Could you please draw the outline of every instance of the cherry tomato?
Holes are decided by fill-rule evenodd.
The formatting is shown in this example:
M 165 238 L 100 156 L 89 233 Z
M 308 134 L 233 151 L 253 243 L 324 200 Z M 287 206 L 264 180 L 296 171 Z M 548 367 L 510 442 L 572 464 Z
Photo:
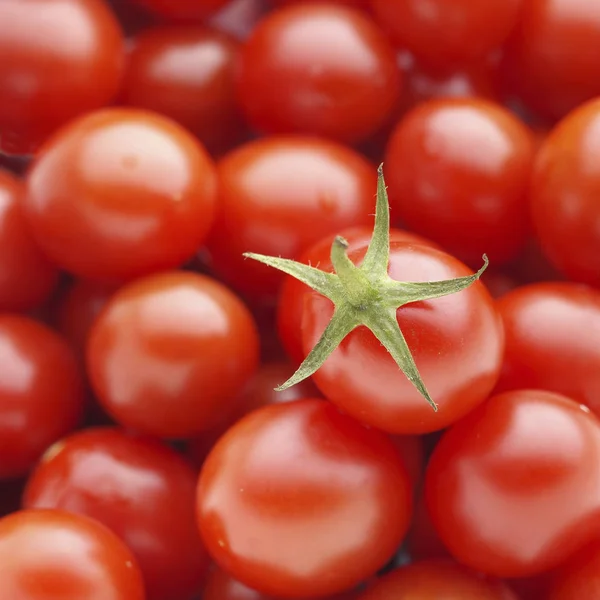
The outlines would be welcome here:
M 558 569 L 551 581 L 551 589 L 545 597 L 549 600 L 596 600 L 600 587 L 600 544 L 596 543 L 585 548 L 575 557 L 565 565 Z
M 221 414 L 236 397 L 253 374 L 258 361 L 259 341 L 252 317 L 241 301 L 222 285 L 208 277 L 188 272 L 173 272 L 144 278 L 124 286 L 112 297 L 93 325 L 87 346 L 87 363 L 92 386 L 102 406 L 117 422 L 142 432 L 168 438 L 191 437 L 217 424 Z
M 58 127 L 76 116 L 108 104 L 117 92 L 123 68 L 123 37 L 116 19 L 101 0 L 3 0 L 0 4 L 0 119 L 0 151 L 17 154 L 33 153 L 41 142 Z
M 600 232 L 596 224 L 600 218 L 600 208 L 597 199 L 600 188 L 600 168 L 593 159 L 596 152 L 600 150 L 600 101 L 595 100 L 580 107 L 562 121 L 547 137 L 538 153 L 532 180 L 530 194 L 534 226 L 542 249 L 553 264 L 569 278 L 586 283 L 600 285 L 600 264 L 596 257 L 600 251 Z
M 241 117 L 238 113 L 234 92 L 233 73 L 237 58 L 239 43 L 226 34 L 203 27 L 178 27 L 172 26 L 145 30 L 135 38 L 130 52 L 120 98 L 124 104 L 155 111 L 174 119 L 195 135 L 213 152 L 222 152 L 238 139 L 243 129 Z
M 378 20 L 385 29 L 389 31 L 398 46 L 409 50 L 420 60 L 438 66 L 459 65 L 485 56 L 492 50 L 502 45 L 515 26 L 524 0 L 487 0 L 483 2 L 474 2 L 470 0 L 428 0 L 425 5 L 422 0 L 371 0 L 371 5 Z
M 161 18 L 168 20 L 200 20 L 204 19 L 221 8 L 227 5 L 231 0 L 133 0 L 134 2 L 155 14 Z
M 83 383 L 75 356 L 65 341 L 47 327 L 31 319 L 14 315 L 0 315 L 0 480 L 24 475 L 50 444 L 74 428 L 82 416 L 84 405 Z
M 48 256 L 65 269 L 84 277 L 103 280 L 121 280 L 180 265 L 198 249 L 212 224 L 215 207 L 215 174 L 211 159 L 194 137 L 172 121 L 154 113 L 130 109 L 110 109 L 90 114 L 67 125 L 42 148 L 27 177 L 27 195 L 24 207 L 35 238 Z
M 248 121 L 256 130 L 267 133 L 299 133 L 314 134 L 349 143 L 358 142 L 373 133 L 383 124 L 399 98 L 401 79 L 394 52 L 383 33 L 360 11 L 332 4 L 302 3 L 274 11 L 258 23 L 241 52 L 238 83 L 239 101 Z
M 20 311 L 29 310 L 37 307 L 47 300 L 57 283 L 57 270 L 46 258 L 33 240 L 21 211 L 24 193 L 24 185 L 20 180 L 8 172 L 0 169 L 0 311 Z
M 376 177 L 375 168 L 363 157 L 351 149 L 330 141 L 300 136 L 281 136 L 261 139 L 244 144 L 228 154 L 218 163 L 219 203 L 216 222 L 208 242 L 214 271 L 224 280 L 251 298 L 274 298 L 284 277 L 279 271 L 244 258 L 242 254 L 247 251 L 296 259 L 306 247 L 325 235 L 336 233 L 346 226 L 372 224 L 373 202 Z
M 417 562 L 390 572 L 371 585 L 366 592 L 359 596 L 358 600 L 417 600 L 472 600 L 518 600 L 505 584 L 500 581 L 484 578 L 464 567 L 450 561 L 438 560 Z
M 372 575 L 390 559 L 405 534 L 410 518 L 412 492 L 407 472 L 396 451 L 384 434 L 362 426 L 325 401 L 312 399 L 267 406 L 253 412 L 234 425 L 216 444 L 203 466 L 198 485 L 197 514 L 201 532 L 210 552 L 219 565 L 246 585 L 268 594 L 290 597 L 305 597 L 333 594 L 350 588 Z
M 395 128 L 388 143 L 385 161 L 392 213 L 413 229 L 437 242 L 450 252 L 470 264 L 479 264 L 483 253 L 488 254 L 493 265 L 515 257 L 524 246 L 529 232 L 527 193 L 535 149 L 531 132 L 516 117 L 500 106 L 481 99 L 447 98 L 422 103 L 406 115 Z
M 200 539 L 195 522 L 194 505 L 196 474 L 192 467 L 175 451 L 154 440 L 127 434 L 115 428 L 97 428 L 75 433 L 58 442 L 48 450 L 29 479 L 23 498 L 24 508 L 54 508 L 85 515 L 99 521 L 118 535 L 134 554 L 144 577 L 148 600 L 188 599 L 199 589 L 209 565 L 209 559 Z
M 548 282 L 519 287 L 502 297 L 497 305 L 503 320 L 506 337 L 506 346 L 502 371 L 496 390 L 502 391 L 529 388 L 543 389 L 560 393 L 588 406 L 598 415 L 600 414 L 600 373 L 596 367 L 600 362 L 600 349 L 592 332 L 600 331 L 600 292 L 582 285 L 558 282 Z
M 256 24 L 266 12 L 266 4 L 265 0 L 232 0 L 216 14 L 209 19 L 208 23 L 219 30 L 226 32 L 239 39 L 246 39 L 254 28 Z
M 131 552 L 111 531 L 92 519 L 56 510 L 26 510 L 19 511 L 0 519 L 0 563 L 2 567 L 2 595 L 11 600 L 125 600 L 145 600 L 144 586 L 139 569 Z
M 544 572 L 556 566 L 600 533 L 600 422 L 583 406 L 561 395 L 539 390 L 519 390 L 494 396 L 444 434 L 431 456 L 426 475 L 426 497 L 428 508 L 440 537 L 458 561 L 480 571 L 500 577 L 523 577 Z

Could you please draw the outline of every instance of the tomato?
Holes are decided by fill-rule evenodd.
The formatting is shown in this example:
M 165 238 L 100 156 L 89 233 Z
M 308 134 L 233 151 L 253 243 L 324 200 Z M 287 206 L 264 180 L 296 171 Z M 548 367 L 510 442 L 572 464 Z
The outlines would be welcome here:
M 37 307 L 47 300 L 57 283 L 57 270 L 42 253 L 33 240 L 21 211 L 24 193 L 24 185 L 19 179 L 8 172 L 0 169 L 0 311 L 20 311 L 29 310 Z
M 26 510 L 19 511 L 0 519 L 0 563 L 2 567 L 2 595 L 11 600 L 125 600 L 145 600 L 143 581 L 134 557 L 124 544 L 110 531 L 94 520 L 56 510 Z
M 331 141 L 301 136 L 278 136 L 252 141 L 237 148 L 222 158 L 218 165 L 219 193 L 217 217 L 208 245 L 212 258 L 212 269 L 225 281 L 251 298 L 274 298 L 284 278 L 278 271 L 246 259 L 241 255 L 247 251 L 297 258 L 306 247 L 325 235 L 336 233 L 346 226 L 372 224 L 373 199 L 376 177 L 375 168 L 357 152 Z
M 209 19 L 208 23 L 219 30 L 226 32 L 239 39 L 246 39 L 253 29 L 256 24 L 266 12 L 265 0 L 232 0 L 215 15 Z
M 29 318 L 4 313 L 0 318 L 0 480 L 24 475 L 50 444 L 74 428 L 83 414 L 84 400 L 82 379 L 75 356 L 65 341 L 47 327 Z
M 392 213 L 410 228 L 432 239 L 456 256 L 472 265 L 479 264 L 483 253 L 487 253 L 493 265 L 516 257 L 525 244 L 529 230 L 527 194 L 535 149 L 531 131 L 503 107 L 481 99 L 447 98 L 421 103 L 400 121 L 388 142 L 385 161 Z
M 600 94 L 600 5 L 594 0 L 528 0 L 523 3 L 523 9 L 516 29 L 506 49 L 504 62 L 510 86 L 533 109 L 543 117 L 554 119 L 561 118 L 580 104 Z
M 421 481 L 424 470 L 425 460 L 423 440 L 420 436 L 390 436 L 390 439 L 400 454 L 401 458 L 407 469 L 411 483 L 415 488 Z
M 124 104 L 155 111 L 174 119 L 199 138 L 212 152 L 220 152 L 239 139 L 243 126 L 237 108 L 234 92 L 233 74 L 238 54 L 239 43 L 226 34 L 203 27 L 165 27 L 144 30 L 134 38 L 128 61 L 120 98 Z
M 257 130 L 266 133 L 297 133 L 314 134 L 349 143 L 358 142 L 376 131 L 384 122 L 398 100 L 401 87 L 401 78 L 394 52 L 383 33 L 360 11 L 332 4 L 302 3 L 272 12 L 258 23 L 241 52 L 238 82 L 239 102 L 250 125 Z
M 483 2 L 474 2 L 470 0 L 428 0 L 427 4 L 423 4 L 423 0 L 371 0 L 371 5 L 378 20 L 384 28 L 388 30 L 399 47 L 408 49 L 420 60 L 438 66 L 459 65 L 485 56 L 492 50 L 502 45 L 515 26 L 522 6 L 525 2 L 521 0 L 487 0 Z
M 31 154 L 45 138 L 58 127 L 76 116 L 108 104 L 117 92 L 123 68 L 124 39 L 117 22 L 102 0 L 3 0 L 0 4 L 0 128 L 0 151 L 17 154 Z
M 600 374 L 596 367 L 600 362 L 600 350 L 591 332 L 600 331 L 600 291 L 577 284 L 562 282 L 549 282 L 522 286 L 503 296 L 496 304 L 503 320 L 506 337 L 506 347 L 501 375 L 496 390 L 501 391 L 529 388 L 537 388 L 561 393 L 590 407 L 596 414 L 600 415 Z
M 340 4 L 350 6 L 356 8 L 368 9 L 369 0 L 327 0 L 331 4 Z M 300 4 L 306 1 L 304 0 L 270 0 L 270 3 L 277 7 L 282 6 L 286 6 L 294 4 Z
M 289 597 L 305 597 L 332 594 L 351 588 L 383 567 L 395 552 L 407 529 L 410 517 L 412 492 L 408 474 L 395 448 L 382 433 L 365 428 L 323 400 L 308 399 L 264 407 L 244 417 L 219 440 L 205 462 L 199 478 L 197 498 L 197 517 L 206 545 L 216 562 L 244 584 L 268 594 Z
M 135 555 L 145 581 L 148 600 L 189 599 L 200 587 L 209 565 L 209 559 L 200 539 L 195 522 L 194 505 L 196 474 L 192 467 L 175 451 L 154 440 L 127 434 L 116 428 L 100 428 L 81 431 L 64 438 L 49 449 L 29 479 L 23 498 L 24 508 L 52 508 L 82 514 L 97 520 L 117 534 Z
M 231 0 L 132 0 L 134 2 L 155 14 L 161 18 L 169 20 L 200 20 L 204 19 L 221 8 L 227 5 Z
M 418 561 L 428 559 L 447 559 L 451 557 L 450 553 L 439 537 L 429 515 L 425 502 L 424 495 L 420 489 L 416 498 L 413 515 L 410 528 L 406 540 L 406 545 L 408 553 L 413 561 Z
M 572 560 L 558 570 L 551 581 L 551 589 L 547 594 L 546 599 L 551 600 L 596 600 L 600 587 L 600 544 L 596 543 L 585 548 Z
M 188 272 L 171 272 L 140 279 L 123 287 L 112 297 L 93 325 L 87 345 L 87 361 L 90 380 L 102 406 L 119 423 L 143 432 L 166 438 L 180 438 L 191 437 L 217 424 L 221 413 L 236 397 L 254 372 L 258 361 L 259 341 L 252 317 L 241 301 L 222 285 L 208 277 Z
M 457 560 L 480 571 L 500 577 L 523 577 L 544 572 L 561 563 L 600 532 L 600 422 L 583 406 L 561 395 L 539 390 L 519 390 L 494 396 L 447 432 L 435 448 L 426 471 L 426 501 L 434 524 L 442 540 Z
M 207 153 L 191 134 L 170 120 L 156 114 L 132 109 L 107 109 L 86 116 L 72 122 L 46 143 L 29 171 L 24 209 L 35 238 L 47 255 L 60 266 L 77 275 L 100 280 L 121 280 L 177 266 L 193 255 L 204 239 L 213 221 L 215 206 L 215 177 L 213 164 Z
M 600 251 L 600 232 L 596 224 L 600 216 L 600 206 L 596 200 L 600 191 L 600 169 L 592 158 L 600 148 L 600 100 L 595 100 L 580 107 L 567 117 L 547 136 L 538 153 L 532 180 L 530 195 L 534 226 L 542 249 L 551 262 L 570 279 L 600 286 L 600 265 L 595 257 Z

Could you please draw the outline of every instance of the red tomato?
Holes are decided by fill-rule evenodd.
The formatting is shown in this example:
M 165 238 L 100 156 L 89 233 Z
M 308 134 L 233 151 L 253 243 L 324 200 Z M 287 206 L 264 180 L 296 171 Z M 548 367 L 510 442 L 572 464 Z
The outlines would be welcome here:
M 484 578 L 464 567 L 449 561 L 440 560 L 416 562 L 390 572 L 371 585 L 366 592 L 359 596 L 357 600 L 441 600 L 508 600 L 517 600 L 517 598 L 504 583 L 496 580 Z
M 222 9 L 209 20 L 209 24 L 222 31 L 229 33 L 239 39 L 246 39 L 253 29 L 256 24 L 262 17 L 266 11 L 265 0 L 232 0 Z
M 317 596 L 335 593 L 348 589 L 372 575 L 390 559 L 405 534 L 410 518 L 412 492 L 407 472 L 396 451 L 384 434 L 362 426 L 323 400 L 300 400 L 261 408 L 239 421 L 218 441 L 203 466 L 198 485 L 197 514 L 201 532 L 210 552 L 219 565 L 245 584 L 265 593 L 290 597 Z
M 226 155 L 218 164 L 219 200 L 217 219 L 208 243 L 214 270 L 222 279 L 252 298 L 275 297 L 285 275 L 254 261 L 247 260 L 241 255 L 247 251 L 296 259 L 307 246 L 325 235 L 335 233 L 350 225 L 368 225 L 372 223 L 373 203 L 376 175 L 375 168 L 360 154 L 337 143 L 310 137 L 288 136 L 259 139 L 241 146 Z
M 581 551 L 576 557 L 558 570 L 551 581 L 551 589 L 545 597 L 549 600 L 597 600 L 600 589 L 600 545 L 595 543 Z
M 137 4 L 152 12 L 163 19 L 172 20 L 200 20 L 204 19 L 221 8 L 227 5 L 231 0 L 132 0 Z
M 458 294 L 402 306 L 397 312 L 398 321 L 424 382 L 440 410 L 434 412 L 377 339 L 366 327 L 359 327 L 349 334 L 312 378 L 323 394 L 347 413 L 367 424 L 395 434 L 421 434 L 442 429 L 466 415 L 487 397 L 497 381 L 501 365 L 503 349 L 502 324 L 489 294 L 480 281 Z M 471 271 L 455 258 L 432 247 L 391 242 L 389 276 L 398 281 L 436 281 L 471 275 Z M 332 317 L 334 305 L 326 298 L 316 293 L 303 295 L 302 338 L 305 355 L 314 347 Z M 361 263 L 367 248 L 363 246 L 349 253 L 350 259 L 356 264 Z M 331 262 L 325 262 L 319 267 L 326 271 L 332 271 Z
M 240 300 L 221 284 L 207 277 L 188 272 L 173 272 L 140 279 L 123 287 L 113 296 L 97 319 L 90 334 L 87 350 L 87 364 L 92 385 L 104 409 L 121 424 L 146 433 L 168 438 L 191 437 L 217 424 L 223 410 L 227 409 L 253 374 L 258 361 L 259 341 L 252 317 Z
M 500 577 L 523 577 L 544 572 L 561 563 L 600 532 L 600 422 L 584 407 L 561 395 L 539 390 L 519 390 L 494 396 L 447 432 L 435 448 L 426 471 L 426 500 L 434 524 L 441 538 L 457 560 L 480 571 Z
M 126 546 L 110 531 L 94 520 L 56 510 L 23 510 L 0 519 L 0 563 L 2 567 L 2 597 L 12 600 L 126 600 L 145 600 L 143 581 L 135 559 Z
M 394 52 L 383 33 L 360 11 L 331 4 L 304 3 L 276 10 L 259 22 L 242 50 L 238 83 L 238 93 L 241 106 L 251 126 L 264 133 L 301 133 L 314 134 L 349 143 L 358 142 L 373 133 L 383 124 L 399 98 L 401 79 Z
M 400 47 L 408 49 L 419 59 L 437 66 L 459 65 L 485 56 L 492 50 L 501 46 L 513 29 L 519 16 L 523 0 L 487 0 L 483 2 L 473 2 L 473 0 L 429 0 L 425 3 L 421 0 L 371 0 L 371 5 L 377 18 L 383 27 L 391 33 L 393 39 Z
M 33 240 L 21 211 L 24 193 L 24 184 L 10 173 L 0 169 L 0 311 L 20 311 L 29 310 L 37 307 L 47 300 L 55 287 L 58 274 L 56 269 L 42 253 Z
M 482 99 L 446 98 L 420 104 L 402 119 L 393 132 L 387 146 L 385 161 L 392 213 L 410 228 L 436 241 L 451 253 L 473 265 L 479 264 L 483 253 L 487 253 L 493 265 L 516 257 L 525 244 L 529 230 L 527 195 L 535 148 L 532 133 L 505 108 Z
M 408 553 L 413 561 L 427 560 L 432 559 L 446 559 L 451 557 L 450 553 L 439 537 L 429 515 L 422 490 L 419 490 L 416 500 L 410 528 L 406 540 L 406 545 Z
M 213 221 L 215 206 L 215 175 L 211 159 L 194 137 L 172 121 L 154 113 L 130 109 L 111 109 L 90 114 L 67 125 L 42 148 L 27 177 L 27 195 L 24 207 L 35 238 L 49 257 L 65 269 L 83 277 L 105 280 L 121 280 L 177 266 L 193 255 L 204 239 Z
M 45 138 L 59 126 L 76 116 L 108 104 L 117 92 L 123 67 L 123 37 L 116 19 L 101 0 L 1 0 L 0 5 L 0 121 L 0 151 L 17 154 L 32 153 Z
M 212 152 L 221 152 L 238 140 L 243 132 L 243 127 L 234 96 L 233 75 L 238 53 L 239 43 L 224 33 L 201 27 L 178 27 L 172 26 L 145 30 L 133 40 L 120 98 L 124 104 L 155 111 L 174 119 L 199 138 Z
M 6 314 L 0 316 L 0 480 L 25 475 L 30 468 L 50 444 L 74 428 L 82 416 L 84 405 L 83 383 L 75 356 L 65 341 L 47 327 L 29 318 Z
M 600 350 L 593 332 L 600 331 L 600 291 L 571 283 L 549 282 L 523 286 L 508 293 L 499 300 L 497 306 L 503 320 L 506 337 L 506 346 L 502 371 L 496 390 L 501 391 L 530 388 L 545 389 L 563 394 L 590 407 L 596 414 L 600 416 L 600 373 L 597 367 L 600 362 Z
M 331 4 L 340 4 L 350 6 L 356 8 L 361 8 L 367 10 L 369 4 L 369 0 L 327 0 Z M 271 4 L 277 7 L 280 6 L 286 6 L 294 4 L 301 4 L 306 2 L 306 0 L 269 0 Z
M 571 279 L 600 286 L 600 263 L 597 259 L 600 249 L 600 231 L 597 226 L 600 215 L 600 206 L 597 201 L 600 190 L 600 168 L 593 158 L 600 149 L 600 100 L 595 100 L 580 107 L 562 121 L 545 139 L 537 156 L 530 193 L 534 226 L 542 249 L 553 264 Z
M 24 508 L 54 508 L 85 515 L 99 521 L 118 535 L 134 554 L 144 577 L 148 600 L 188 599 L 199 589 L 209 565 L 209 558 L 203 546 L 195 523 L 194 506 L 196 475 L 192 467 L 176 452 L 154 440 L 127 434 L 115 428 L 98 428 L 74 433 L 51 447 L 29 479 L 23 498 Z
M 420 483 L 424 470 L 425 460 L 423 440 L 420 436 L 390 436 L 390 439 L 399 452 L 403 462 L 407 469 L 411 483 L 415 487 Z

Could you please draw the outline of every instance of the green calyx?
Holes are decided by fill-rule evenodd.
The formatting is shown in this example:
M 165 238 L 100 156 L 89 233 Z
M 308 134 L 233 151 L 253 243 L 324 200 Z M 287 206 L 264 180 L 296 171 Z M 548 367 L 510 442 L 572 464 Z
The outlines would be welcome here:
M 388 274 L 389 252 L 389 206 L 382 165 L 378 170 L 377 196 L 374 232 L 362 264 L 358 268 L 347 256 L 348 243 L 340 235 L 334 239 L 331 250 L 331 260 L 336 273 L 328 273 L 293 260 L 245 252 L 244 256 L 258 261 L 294 277 L 329 299 L 334 305 L 334 313 L 327 327 L 314 347 L 294 374 L 276 390 L 281 391 L 295 385 L 315 373 L 349 333 L 359 326 L 366 326 L 388 351 L 402 371 L 435 410 L 437 406 L 431 397 L 421 377 L 396 318 L 397 309 L 407 304 L 432 299 L 462 291 L 478 280 L 489 264 L 487 257 L 483 256 L 484 264 L 478 272 L 470 276 L 441 281 L 427 282 L 401 282 L 393 280 Z

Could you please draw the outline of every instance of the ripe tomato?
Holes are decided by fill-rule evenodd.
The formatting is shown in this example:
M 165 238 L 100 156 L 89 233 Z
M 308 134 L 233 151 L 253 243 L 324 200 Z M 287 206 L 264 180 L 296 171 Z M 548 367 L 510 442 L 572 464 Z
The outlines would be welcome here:
M 130 109 L 109 109 L 88 115 L 70 123 L 45 144 L 30 170 L 27 179 L 27 195 L 24 206 L 34 236 L 48 256 L 65 269 L 84 277 L 103 280 L 121 280 L 180 265 L 195 253 L 212 225 L 215 207 L 215 174 L 211 159 L 194 137 L 172 121 L 154 113 Z
M 203 466 L 198 485 L 197 514 L 201 532 L 210 552 L 219 565 L 246 585 L 268 594 L 289 597 L 317 596 L 335 593 L 348 589 L 372 575 L 390 559 L 404 536 L 410 519 L 412 492 L 408 474 L 395 449 L 384 434 L 362 426 L 325 401 L 313 399 L 268 406 L 253 412 L 234 425 L 216 444 Z
M 252 317 L 241 301 L 222 285 L 208 277 L 188 272 L 171 272 L 141 279 L 124 286 L 110 300 L 93 325 L 87 346 L 87 361 L 90 380 L 102 406 L 119 423 L 143 432 L 166 438 L 191 437 L 215 425 L 222 413 L 235 399 L 254 372 L 258 361 L 259 341 Z
M 600 586 L 600 546 L 597 542 L 585 548 L 575 557 L 565 565 L 558 569 L 551 581 L 551 589 L 546 596 L 548 600 L 596 600 Z
M 203 27 L 178 27 L 172 26 L 146 30 L 135 37 L 128 58 L 128 62 L 120 97 L 124 104 L 155 111 L 172 118 L 198 137 L 211 152 L 222 152 L 243 135 L 242 117 L 238 114 L 234 91 L 233 75 L 238 53 L 238 42 L 226 34 Z
M 356 8 L 361 8 L 367 10 L 369 4 L 369 0 L 327 0 L 332 4 L 340 4 L 350 6 Z M 306 1 L 304 0 L 270 0 L 270 3 L 276 6 L 286 6 L 294 4 L 300 4 Z
M 470 0 L 430 0 L 425 4 L 420 0 L 370 0 L 376 17 L 383 27 L 391 33 L 392 37 L 399 47 L 409 49 L 418 59 L 437 66 L 460 65 L 485 56 L 492 50 L 502 45 L 516 24 L 524 0 L 487 0 L 483 2 L 474 2 Z
M 597 200 L 600 192 L 600 168 L 593 158 L 600 149 L 600 100 L 594 100 L 580 107 L 568 116 L 547 136 L 538 153 L 532 180 L 530 194 L 534 226 L 542 249 L 553 264 L 571 279 L 600 286 L 600 263 L 597 259 L 600 249 L 600 232 L 596 224 L 600 218 L 600 206 Z
M 75 356 L 65 341 L 49 328 L 26 317 L 6 314 L 0 316 L 0 480 L 25 475 L 48 446 L 74 428 L 82 416 L 84 405 L 83 383 Z
M 258 23 L 241 52 L 238 83 L 239 101 L 248 121 L 256 130 L 267 133 L 299 133 L 314 134 L 349 143 L 358 142 L 376 131 L 386 120 L 399 98 L 401 79 L 394 52 L 383 33 L 360 11 L 331 4 L 300 3 L 274 11 Z
M 115 428 L 100 428 L 81 431 L 64 438 L 49 449 L 29 479 L 23 498 L 24 508 L 54 508 L 85 515 L 99 521 L 118 535 L 134 554 L 144 577 L 148 600 L 187 600 L 199 589 L 209 565 L 209 558 L 203 546 L 195 523 L 194 504 L 196 474 L 192 467 L 175 451 L 154 440 L 128 434 Z
M 336 233 L 346 226 L 372 224 L 373 200 L 376 178 L 375 168 L 360 154 L 335 142 L 302 136 L 284 136 L 260 139 L 244 144 L 223 157 L 218 164 L 219 200 L 216 222 L 208 242 L 214 271 L 232 286 L 254 299 L 274 298 L 284 278 L 280 272 L 244 258 L 242 254 L 248 251 L 296 259 L 306 247 L 325 235 Z
M 32 238 L 21 210 L 24 193 L 24 185 L 19 179 L 8 172 L 0 169 L 0 311 L 24 311 L 38 307 L 50 296 L 57 282 L 57 270 L 42 253 Z
M 472 265 L 479 264 L 483 253 L 487 253 L 492 264 L 505 262 L 515 257 L 524 246 L 529 232 L 527 194 L 535 149 L 532 135 L 528 128 L 503 107 L 482 99 L 468 98 L 445 98 L 419 104 L 399 122 L 388 142 L 385 159 L 392 214 L 417 232 L 437 242 L 454 255 Z
M 0 4 L 0 119 L 0 151 L 17 154 L 33 153 L 37 147 L 50 133 L 73 117 L 108 104 L 117 92 L 122 73 L 124 47 L 122 34 L 115 18 L 102 0 L 3 0 Z
M 494 396 L 447 432 L 435 448 L 426 471 L 426 497 L 428 508 L 440 537 L 458 561 L 480 571 L 500 577 L 523 577 L 544 572 L 559 564 L 600 533 L 600 422 L 584 407 L 562 395 L 536 390 L 519 390 Z
M 208 21 L 209 25 L 221 31 L 229 33 L 238 39 L 246 39 L 253 29 L 256 24 L 266 12 L 267 8 L 264 0 L 232 0 L 216 14 L 211 17 Z
M 450 553 L 439 537 L 432 522 L 426 507 L 424 495 L 422 489 L 419 489 L 416 499 L 410 528 L 405 541 L 407 550 L 412 560 L 416 561 L 434 559 L 446 559 L 451 558 Z
M 169 20 L 200 20 L 204 19 L 221 8 L 227 5 L 231 0 L 132 0 L 137 4 L 152 12 L 161 18 Z
M 600 349 L 592 332 L 600 331 L 600 291 L 577 284 L 562 282 L 546 282 L 520 287 L 506 294 L 498 301 L 497 306 L 504 323 L 506 342 L 503 366 L 497 387 L 497 391 L 533 388 L 543 389 L 560 393 L 588 406 L 600 416 L 600 373 L 597 367 L 600 362 Z
M 145 600 L 143 581 L 135 559 L 129 550 L 112 532 L 94 520 L 56 510 L 22 510 L 0 519 L 0 563 L 2 567 L 2 597 L 12 600 L 127 600 Z

